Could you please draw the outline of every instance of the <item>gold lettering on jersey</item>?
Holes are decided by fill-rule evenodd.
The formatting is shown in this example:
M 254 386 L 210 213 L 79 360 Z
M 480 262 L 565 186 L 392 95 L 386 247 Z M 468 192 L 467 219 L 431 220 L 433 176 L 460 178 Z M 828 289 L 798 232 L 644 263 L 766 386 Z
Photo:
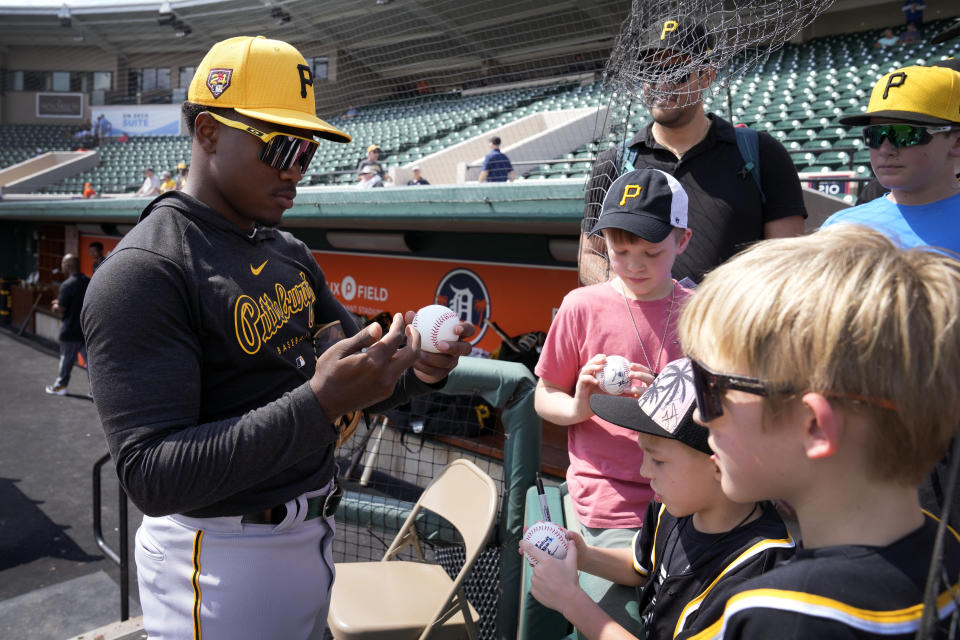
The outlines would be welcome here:
M 245 294 L 239 296 L 236 302 L 234 313 L 235 331 L 238 342 L 245 353 L 252 355 L 258 353 L 264 343 L 268 342 L 290 319 L 295 314 L 306 308 L 308 327 L 314 327 L 314 304 L 316 296 L 304 273 L 300 271 L 300 281 L 288 289 L 281 283 L 275 283 L 273 298 L 267 293 L 261 294 L 257 300 Z
M 663 23 L 663 28 L 661 33 L 660 40 L 665 40 L 666 34 L 675 31 L 679 25 L 677 21 L 672 20 L 668 20 Z
M 621 207 L 625 204 L 627 199 L 639 197 L 638 196 L 643 188 L 639 185 L 633 184 L 625 185 L 622 197 L 619 203 Z
M 295 347 L 304 341 L 312 338 L 311 334 L 309 332 L 288 340 L 276 346 L 276 348 L 278 355 L 282 355 L 287 351 Z

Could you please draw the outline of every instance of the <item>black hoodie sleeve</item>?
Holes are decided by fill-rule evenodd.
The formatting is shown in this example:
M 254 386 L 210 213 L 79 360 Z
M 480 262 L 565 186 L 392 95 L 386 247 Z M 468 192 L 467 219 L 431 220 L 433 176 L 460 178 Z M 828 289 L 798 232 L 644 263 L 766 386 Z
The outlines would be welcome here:
M 230 504 L 230 498 L 270 478 L 282 485 L 284 472 L 308 456 L 329 449 L 336 436 L 320 406 L 306 382 L 237 417 L 206 422 L 200 420 L 204 386 L 204 358 L 192 289 L 180 266 L 168 258 L 144 249 L 131 247 L 113 253 L 98 270 L 87 293 L 83 309 L 92 384 L 105 435 L 121 481 L 134 503 L 147 515 L 195 512 L 218 503 Z M 332 472 L 332 455 L 326 455 L 323 472 L 328 479 Z

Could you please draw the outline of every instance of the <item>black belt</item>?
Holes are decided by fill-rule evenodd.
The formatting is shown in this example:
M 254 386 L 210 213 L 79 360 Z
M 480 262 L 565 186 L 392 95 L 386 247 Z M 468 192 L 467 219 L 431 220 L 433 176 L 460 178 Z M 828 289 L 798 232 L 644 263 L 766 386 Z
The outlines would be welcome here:
M 307 499 L 307 513 L 304 521 L 319 517 L 329 518 L 335 514 L 343 495 L 343 490 L 336 482 L 333 490 L 330 494 L 315 496 Z M 285 504 L 281 504 L 261 511 L 246 514 L 242 516 L 241 522 L 251 524 L 269 524 L 276 525 L 281 523 L 287 515 L 287 510 Z

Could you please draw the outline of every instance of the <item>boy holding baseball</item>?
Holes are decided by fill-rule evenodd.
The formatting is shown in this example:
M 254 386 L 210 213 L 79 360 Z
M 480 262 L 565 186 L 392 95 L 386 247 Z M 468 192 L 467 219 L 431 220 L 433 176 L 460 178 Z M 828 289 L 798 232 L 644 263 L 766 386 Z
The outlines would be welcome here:
M 839 225 L 829 233 L 760 243 L 709 274 L 682 313 L 679 333 L 693 366 L 698 408 L 696 419 L 708 427 L 723 490 L 733 500 L 746 502 L 774 498 L 786 500 L 796 511 L 804 547 L 793 559 L 741 585 L 721 607 L 722 615 L 696 638 L 777 638 L 781 640 L 817 638 L 945 638 L 956 614 L 960 571 L 960 537 L 920 507 L 917 488 L 946 450 L 960 418 L 960 262 L 928 249 L 900 249 L 878 232 L 856 225 Z M 925 612 L 931 625 L 918 633 Z M 943 554 L 931 561 L 937 546 Z
M 566 294 L 550 329 L 534 372 L 540 377 L 535 395 L 535 408 L 543 419 L 568 428 L 569 465 L 566 480 L 582 536 L 590 546 L 618 549 L 627 548 L 643 521 L 644 512 L 653 494 L 636 461 L 624 458 L 623 451 L 635 450 L 635 435 L 596 416 L 590 408 L 590 397 L 599 392 L 598 377 L 604 369 L 606 354 L 622 356 L 632 363 L 628 376 L 638 384 L 649 384 L 667 363 L 682 355 L 675 331 L 681 306 L 691 293 L 670 276 L 674 261 L 687 247 L 692 233 L 687 227 L 687 194 L 672 175 L 650 168 L 625 173 L 610 186 L 592 233 L 603 233 L 613 275 L 609 281 L 576 289 Z M 636 590 L 584 573 L 581 585 L 620 624 L 639 635 L 640 627 L 635 611 Z
M 628 630 L 612 623 L 610 616 L 591 600 L 577 584 L 577 570 L 603 576 L 619 584 L 639 587 L 639 608 L 646 638 L 670 638 L 702 629 L 713 621 L 699 614 L 714 600 L 725 601 L 725 595 L 747 578 L 756 576 L 792 554 L 795 544 L 771 503 L 735 503 L 725 496 L 720 485 L 718 470 L 707 442 L 707 430 L 693 421 L 695 397 L 691 362 L 686 357 L 669 363 L 639 400 L 598 394 L 589 402 L 597 416 L 637 433 L 643 456 L 640 471 L 648 478 L 656 496 L 647 508 L 643 527 L 628 548 L 606 549 L 588 545 L 578 533 L 567 532 L 572 543 L 565 559 L 554 561 L 525 541 L 520 546 L 539 561 L 532 572 L 531 593 L 543 604 L 559 611 L 588 638 L 633 638 Z

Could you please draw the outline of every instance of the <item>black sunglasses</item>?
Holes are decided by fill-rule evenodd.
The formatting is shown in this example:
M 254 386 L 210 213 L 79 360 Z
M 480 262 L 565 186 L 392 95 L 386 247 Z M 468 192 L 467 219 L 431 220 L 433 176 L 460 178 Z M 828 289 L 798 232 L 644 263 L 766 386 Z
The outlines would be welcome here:
M 265 143 L 258 156 L 260 160 L 268 165 L 281 171 L 287 171 L 294 166 L 298 166 L 301 174 L 305 173 L 319 145 L 316 140 L 282 132 L 276 132 L 266 133 L 247 124 L 230 119 L 207 110 L 205 113 L 224 125 L 253 135 Z
M 765 397 L 774 395 L 794 393 L 792 387 L 785 385 L 774 385 L 753 377 L 718 373 L 708 368 L 693 358 L 689 358 L 692 368 L 696 400 L 701 420 L 707 422 L 723 415 L 722 403 L 723 397 L 723 391 L 730 389 Z
M 788 395 L 798 392 L 792 385 L 766 382 L 754 377 L 715 372 L 693 358 L 688 357 L 691 363 L 696 400 L 701 420 L 707 422 L 723 415 L 722 401 L 724 390 L 734 390 L 765 397 L 776 395 Z M 892 411 L 897 411 L 897 405 L 889 399 L 875 397 L 840 391 L 822 391 L 821 395 L 846 400 L 858 404 L 868 404 Z
M 903 124 L 878 124 L 864 127 L 862 133 L 864 142 L 869 148 L 879 149 L 885 137 L 893 148 L 901 148 L 927 144 L 933 139 L 932 134 L 947 132 L 955 128 L 950 126 L 932 127 Z

